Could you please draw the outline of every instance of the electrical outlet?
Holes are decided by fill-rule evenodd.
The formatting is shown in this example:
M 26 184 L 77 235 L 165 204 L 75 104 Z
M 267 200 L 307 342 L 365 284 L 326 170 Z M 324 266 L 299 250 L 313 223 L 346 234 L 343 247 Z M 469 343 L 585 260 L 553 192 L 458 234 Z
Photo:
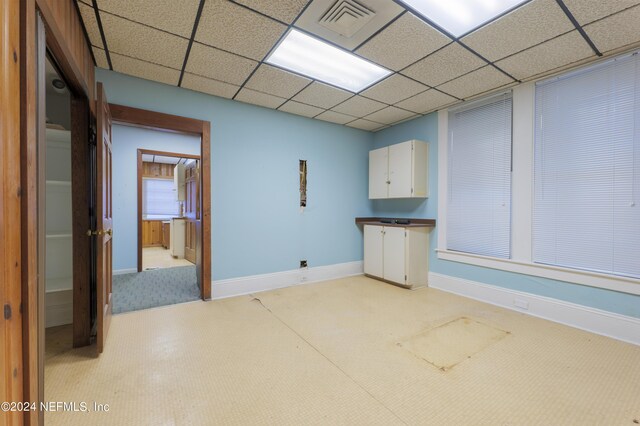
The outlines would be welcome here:
M 514 299 L 513 303 L 515 307 L 525 310 L 528 310 L 529 306 L 529 302 L 525 300 L 515 298 L 517 299 Z
M 300 268 L 306 268 L 308 267 L 307 260 L 300 260 Z

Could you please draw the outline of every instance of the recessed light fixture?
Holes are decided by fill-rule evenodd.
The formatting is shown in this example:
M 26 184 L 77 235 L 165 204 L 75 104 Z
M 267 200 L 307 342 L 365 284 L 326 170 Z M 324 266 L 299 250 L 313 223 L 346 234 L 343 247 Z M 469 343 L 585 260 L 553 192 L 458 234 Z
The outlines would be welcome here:
M 353 54 L 338 48 L 295 29 L 292 29 L 269 56 L 266 62 L 295 72 L 309 77 L 356 93 L 391 74 L 391 71 L 363 59 Z
M 400 0 L 405 4 L 417 12 L 454 36 L 459 37 L 480 26 L 490 20 L 524 2 L 523 0 L 445 0 Z

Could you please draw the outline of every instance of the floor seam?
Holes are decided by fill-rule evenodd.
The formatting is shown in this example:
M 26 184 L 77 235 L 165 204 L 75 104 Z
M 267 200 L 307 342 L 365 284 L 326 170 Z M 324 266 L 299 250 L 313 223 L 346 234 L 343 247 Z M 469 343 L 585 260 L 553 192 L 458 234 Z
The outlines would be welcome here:
M 368 390 L 345 371 L 327 356 L 323 353 L 314 345 L 306 339 L 297 331 L 277 315 L 268 307 L 263 303 L 261 299 L 251 294 L 252 301 L 256 301 L 275 318 L 307 344 L 316 352 L 325 359 L 362 390 L 383 407 L 404 425 L 409 425 L 401 417 L 377 398 Z

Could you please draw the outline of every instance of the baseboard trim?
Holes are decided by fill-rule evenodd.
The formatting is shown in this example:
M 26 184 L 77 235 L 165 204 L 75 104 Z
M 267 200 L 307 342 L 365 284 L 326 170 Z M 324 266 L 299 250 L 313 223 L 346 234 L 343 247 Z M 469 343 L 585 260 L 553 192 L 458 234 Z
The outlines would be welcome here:
M 67 289 L 69 290 L 63 290 L 53 291 L 45 293 L 45 328 L 68 324 L 72 324 L 73 314 L 73 290 Z
M 130 269 L 125 269 L 113 270 L 113 275 L 120 275 L 132 273 L 136 273 L 137 272 L 137 268 L 128 268 Z
M 640 319 L 555 299 L 477 282 L 441 274 L 429 272 L 429 287 L 452 293 L 512 310 L 566 325 L 640 346 Z M 520 308 L 514 305 L 517 300 L 520 305 L 527 304 L 528 308 Z
M 363 261 L 356 261 L 331 265 L 285 271 L 274 273 L 264 274 L 212 281 L 212 299 L 221 299 L 276 289 L 313 283 L 363 274 Z

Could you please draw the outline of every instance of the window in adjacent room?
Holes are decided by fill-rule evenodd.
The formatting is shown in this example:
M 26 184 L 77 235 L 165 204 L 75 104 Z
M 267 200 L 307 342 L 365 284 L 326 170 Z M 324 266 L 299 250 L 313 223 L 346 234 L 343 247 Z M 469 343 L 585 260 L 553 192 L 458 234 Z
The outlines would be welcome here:
M 143 218 L 159 218 L 179 215 L 179 204 L 176 199 L 176 194 L 174 190 L 174 183 L 172 179 L 163 179 L 143 178 Z
M 536 88 L 534 162 L 533 261 L 539 263 L 581 269 L 640 278 L 640 59 L 638 53 L 608 61 L 538 83 Z
M 510 258 L 511 212 L 511 155 L 512 133 L 512 101 L 510 93 L 501 95 L 455 109 L 449 111 L 447 222 L 447 249 L 456 251 L 503 258 Z

